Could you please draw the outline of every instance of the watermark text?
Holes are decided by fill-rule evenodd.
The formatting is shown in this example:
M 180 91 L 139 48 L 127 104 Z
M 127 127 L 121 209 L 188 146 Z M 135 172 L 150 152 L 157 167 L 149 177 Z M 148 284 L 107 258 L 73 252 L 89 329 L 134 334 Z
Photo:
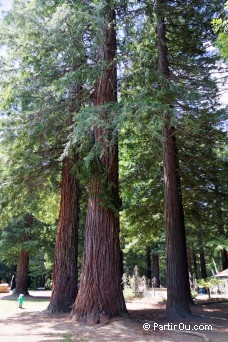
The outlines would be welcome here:
M 143 329 L 146 330 L 152 329 L 153 330 L 161 330 L 166 331 L 164 330 L 172 331 L 177 330 L 184 331 L 182 330 L 189 331 L 200 331 L 213 330 L 211 325 L 202 324 L 198 325 L 192 325 L 184 323 L 175 324 L 171 323 L 159 324 L 155 322 L 151 323 L 147 323 L 147 322 L 143 324 Z

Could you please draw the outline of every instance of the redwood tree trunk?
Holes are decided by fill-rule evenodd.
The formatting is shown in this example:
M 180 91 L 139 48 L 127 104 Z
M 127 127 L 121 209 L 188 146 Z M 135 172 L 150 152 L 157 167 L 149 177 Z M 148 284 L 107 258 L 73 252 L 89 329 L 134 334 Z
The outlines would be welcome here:
M 181 201 L 180 184 L 178 172 L 177 152 L 175 144 L 174 134 L 174 130 L 169 127 L 169 121 L 165 120 L 165 123 L 163 131 L 164 145 L 164 186 L 165 208 L 166 240 L 167 289 L 167 305 L 166 310 L 168 316 L 174 318 L 181 317 L 185 317 L 191 314 L 189 303 L 191 303 L 191 299 L 188 268 L 185 231 L 183 207 Z
M 16 281 L 16 288 L 15 292 L 16 294 L 20 294 L 29 295 L 28 290 L 28 280 L 29 262 L 29 254 L 23 249 L 21 249 L 20 254 L 18 269 L 18 275 Z
M 20 252 L 19 262 L 18 267 L 16 283 L 16 288 L 15 292 L 16 294 L 20 294 L 29 295 L 28 290 L 28 282 L 29 262 L 29 255 L 27 251 L 23 248 L 22 248 Z M 24 218 L 26 231 L 25 229 L 24 241 L 28 241 L 30 237 L 30 229 L 32 228 L 33 220 L 34 220 L 32 215 L 30 214 L 26 214 Z
M 153 272 L 153 285 L 154 287 L 158 287 L 159 289 L 160 285 L 160 273 L 159 260 L 159 256 L 157 250 L 156 252 L 154 251 L 152 255 Z
M 149 287 L 151 287 L 152 274 L 151 263 L 151 249 L 148 245 L 146 248 L 146 278 L 147 278 L 149 283 Z
M 207 278 L 206 265 L 204 251 L 203 247 L 201 247 L 200 250 L 200 262 L 201 274 L 201 278 L 205 279 Z
M 196 256 L 194 249 L 193 250 L 193 258 L 194 272 L 195 278 L 198 279 L 199 278 L 198 274 L 198 270 Z
M 121 261 L 119 235 L 119 221 L 118 208 L 119 204 L 118 191 L 118 150 L 117 143 L 111 144 L 112 133 L 111 129 L 105 132 L 103 127 L 99 127 L 95 126 L 93 130 L 94 134 L 95 142 L 101 144 L 103 151 L 103 155 L 100 159 L 90 183 L 90 187 L 85 232 L 83 261 L 80 288 L 72 313 L 77 320 L 89 323 L 98 323 L 103 322 L 115 316 L 121 316 L 127 312 L 123 296 L 121 284 L 121 270 L 120 265 Z M 99 61 L 103 62 L 102 65 L 101 75 L 96 85 L 95 100 L 95 104 L 99 109 L 101 114 L 100 118 L 105 124 L 110 116 L 109 110 L 101 107 L 104 105 L 117 102 L 117 86 L 116 65 L 114 60 L 116 52 L 115 11 L 106 7 L 103 11 L 103 23 L 100 29 L 103 35 L 103 40 L 101 46 L 99 46 Z M 104 203 L 102 199 L 107 195 L 108 199 L 108 203 Z
M 70 312 L 71 309 L 77 294 L 77 250 L 79 210 L 79 183 L 75 174 L 73 173 L 72 168 L 77 162 L 77 156 L 75 152 L 74 158 L 66 157 L 63 161 L 63 166 L 61 188 L 61 198 L 57 236 L 56 241 L 54 263 L 53 282 L 51 299 L 47 310 L 50 312 Z
M 191 298 L 188 271 L 187 255 L 184 220 L 184 215 L 182 201 L 177 150 L 175 134 L 176 134 L 174 127 L 171 126 L 171 119 L 169 115 L 165 113 L 164 117 L 163 134 L 163 156 L 164 178 L 164 191 L 165 213 L 166 237 L 167 293 L 167 303 L 166 312 L 168 317 L 173 318 L 185 317 L 191 314 L 189 305 Z M 163 5 L 167 1 L 161 0 L 157 0 L 158 22 L 158 45 L 159 67 L 164 80 L 161 86 L 164 90 L 168 89 L 170 76 L 168 60 L 168 52 L 166 42 L 166 31 L 164 17 Z M 165 97 L 163 102 L 172 109 L 172 103 L 168 103 Z
M 199 228 L 197 232 L 198 234 L 199 251 L 200 253 L 200 266 L 201 274 L 201 278 L 205 279 L 207 278 L 206 265 L 204 249 L 203 237 L 203 233 L 201 228 Z

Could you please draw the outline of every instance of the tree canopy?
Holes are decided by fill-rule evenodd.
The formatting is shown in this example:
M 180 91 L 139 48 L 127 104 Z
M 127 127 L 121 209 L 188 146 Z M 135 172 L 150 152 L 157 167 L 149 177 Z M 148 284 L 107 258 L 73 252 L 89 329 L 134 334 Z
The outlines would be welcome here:
M 73 262 L 64 252 L 76 248 L 71 258 L 76 259 L 79 250 L 79 272 L 85 293 L 80 291 L 74 306 L 74 315 L 81 319 L 92 312 L 100 322 L 99 310 L 94 313 L 94 307 L 102 307 L 106 317 L 125 312 L 121 293 L 120 264 L 121 257 L 120 246 L 123 251 L 123 264 L 131 269 L 138 263 L 142 265 L 142 273 L 146 268 L 146 253 L 160 255 L 163 285 L 169 278 L 165 261 L 165 235 L 167 243 L 166 250 L 173 255 L 174 250 L 169 243 L 178 233 L 169 238 L 169 219 L 175 211 L 173 191 L 169 198 L 167 190 L 172 182 L 169 176 L 173 172 L 177 178 L 178 206 L 180 210 L 177 216 L 182 225 L 187 254 L 195 254 L 202 269 L 204 261 L 208 274 L 216 261 L 218 269 L 228 267 L 227 242 L 225 176 L 227 164 L 226 147 L 226 108 L 220 97 L 226 73 L 223 59 L 227 59 L 227 2 L 213 1 L 139 1 L 131 0 L 69 1 L 15 0 L 3 18 L 0 28 L 0 156 L 0 243 L 2 247 L 0 262 L 15 263 L 22 248 L 32 255 L 35 250 L 42 250 L 44 257 L 40 254 L 33 260 L 31 267 L 34 278 L 36 265 L 40 265 L 40 274 L 52 268 L 54 241 L 58 224 L 54 269 L 63 268 L 61 260 L 68 259 L 68 271 Z M 118 280 L 110 283 L 108 287 L 118 301 L 115 308 L 97 292 L 105 291 L 108 274 L 114 278 L 115 273 Z M 28 239 L 24 239 L 23 216 L 30 213 L 35 219 Z M 96 279 L 98 273 L 102 283 L 91 280 L 95 285 L 92 292 L 86 286 L 88 275 Z M 172 145 L 175 162 L 170 170 L 171 163 L 167 158 L 172 146 L 165 145 L 169 138 Z M 78 246 L 72 247 L 71 235 L 78 235 Z

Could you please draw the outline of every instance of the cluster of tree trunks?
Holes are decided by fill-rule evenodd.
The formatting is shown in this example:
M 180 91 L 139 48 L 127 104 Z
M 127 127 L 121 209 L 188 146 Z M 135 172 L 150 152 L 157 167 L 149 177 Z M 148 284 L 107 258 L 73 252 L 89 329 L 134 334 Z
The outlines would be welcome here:
M 115 316 L 127 315 L 127 311 L 122 291 L 121 279 L 123 271 L 122 254 L 120 247 L 119 232 L 120 228 L 119 217 L 118 138 L 112 127 L 117 99 L 117 78 L 116 55 L 117 50 L 116 33 L 116 18 L 114 6 L 119 2 L 113 1 L 101 1 L 99 17 L 99 45 L 94 48 L 97 54 L 99 73 L 93 94 L 89 99 L 94 102 L 95 113 L 99 113 L 98 123 L 93 126 L 92 130 L 95 146 L 99 152 L 94 158 L 94 169 L 89 185 L 89 193 L 84 242 L 84 250 L 80 288 L 78 293 L 77 274 L 77 254 L 79 218 L 79 203 L 80 187 L 78 177 L 73 170 L 78 161 L 77 148 L 73 149 L 63 161 L 61 188 L 61 198 L 55 251 L 52 295 L 47 311 L 52 312 L 71 312 L 73 317 L 77 320 L 89 323 L 99 323 L 104 322 Z M 171 76 L 169 61 L 169 52 L 167 48 L 167 32 L 165 24 L 165 8 L 168 0 L 156 0 L 158 60 L 160 75 L 158 87 L 161 91 L 161 107 L 166 109 L 162 112 L 163 126 L 162 134 L 163 140 L 164 194 L 166 244 L 167 315 L 173 319 L 185 317 L 191 314 L 190 305 L 192 301 L 189 280 L 189 272 L 198 278 L 196 255 L 194 250 L 187 254 L 184 215 L 181 188 L 176 128 L 172 126 L 172 116 L 173 104 L 169 93 Z M 29 252 L 23 247 L 20 252 L 15 293 L 28 295 Z M 154 286 L 160 287 L 159 270 L 159 257 L 157 252 L 152 252 L 150 247 L 146 248 L 146 276 Z M 72 104 L 68 107 L 67 118 L 67 126 L 70 130 L 73 123 L 73 116 L 80 106 L 80 86 L 76 83 L 72 97 Z M 199 263 L 202 279 L 207 277 L 202 231 L 198 229 L 199 250 Z M 25 226 L 28 232 L 25 236 L 25 242 L 29 240 L 29 231 L 32 227 L 34 220 L 32 214 L 25 214 Z M 228 267 L 228 252 L 223 248 L 221 252 L 223 270 Z M 74 60 L 72 70 L 75 71 L 76 65 L 82 65 Z M 89 45 L 93 38 L 85 46 L 85 50 L 90 50 Z M 221 232 L 225 236 L 224 227 L 220 227 Z M 150 2 L 145 1 L 145 5 L 149 8 Z M 90 56 L 86 56 L 85 60 L 90 60 Z M 84 26 L 92 27 L 94 23 Z M 45 283 L 45 276 L 41 282 Z M 81 42 L 81 38 L 75 37 Z
M 77 320 L 89 323 L 99 323 L 116 316 L 123 315 L 127 312 L 122 292 L 121 281 L 121 261 L 119 237 L 118 194 L 118 148 L 117 143 L 111 144 L 113 130 L 105 131 L 105 127 L 110 114 L 104 105 L 117 102 L 117 82 L 115 58 L 116 52 L 115 11 L 106 7 L 101 27 L 103 38 L 99 50 L 99 60 L 104 62 L 100 76 L 95 87 L 94 103 L 100 112 L 100 120 L 105 121 L 103 126 L 94 126 L 93 131 L 95 143 L 102 147 L 103 152 L 90 183 L 89 195 L 85 232 L 85 241 L 80 289 L 73 307 L 72 314 Z M 167 284 L 168 290 L 167 315 L 173 317 L 185 317 L 191 313 L 189 305 L 191 300 L 188 271 L 183 208 L 182 202 L 175 130 L 171 125 L 169 116 L 164 114 L 163 139 L 165 214 L 167 241 L 166 239 L 167 261 Z M 63 311 L 69 309 L 70 302 L 64 307 L 55 301 L 60 298 L 60 290 L 63 296 L 66 292 L 66 280 L 60 271 L 64 266 L 65 274 L 71 275 L 70 264 L 64 263 L 67 258 L 65 248 L 67 243 L 65 239 L 72 230 L 64 227 L 60 209 L 59 229 L 56 244 L 57 252 L 55 258 L 54 284 L 52 298 L 49 307 L 50 311 L 60 311 L 61 306 Z M 162 87 L 167 87 L 169 76 L 168 53 L 166 45 L 166 33 L 162 8 L 163 1 L 157 1 L 158 11 L 158 46 L 160 71 L 165 81 Z M 111 189 L 111 197 L 112 203 L 102 203 L 104 189 Z M 155 273 L 159 271 L 158 258 L 154 255 L 154 265 Z M 69 204 L 69 197 L 65 202 Z M 75 297 L 77 292 L 75 283 Z M 61 209 L 64 205 L 61 200 Z

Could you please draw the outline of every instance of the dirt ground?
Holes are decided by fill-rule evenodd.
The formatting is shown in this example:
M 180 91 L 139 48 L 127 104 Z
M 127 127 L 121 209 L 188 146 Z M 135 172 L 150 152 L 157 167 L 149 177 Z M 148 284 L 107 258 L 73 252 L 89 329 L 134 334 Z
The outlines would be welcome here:
M 181 342 L 196 342 L 200 341 L 223 342 L 228 342 L 228 301 L 209 303 L 205 300 L 199 300 L 197 305 L 191 308 L 193 313 L 192 317 L 181 322 L 171 322 L 166 320 L 165 313 L 165 304 L 146 299 L 138 299 L 126 304 L 131 318 L 120 319 L 116 319 L 106 324 L 95 326 L 87 326 L 75 322 L 67 315 L 49 315 L 44 311 L 48 305 L 47 297 L 51 293 L 31 292 L 31 296 L 26 298 L 22 309 L 17 308 L 15 296 L 7 294 L 0 294 L 0 342 L 27 342 L 60 341 L 91 342 L 105 341 L 110 342 L 122 341 L 127 342 L 133 341 L 142 342 L 166 342 L 170 341 Z M 12 299 L 12 308 L 8 311 L 1 311 L 1 305 L 3 305 L 5 300 Z M 145 327 L 149 329 L 147 331 L 142 327 L 146 322 Z

